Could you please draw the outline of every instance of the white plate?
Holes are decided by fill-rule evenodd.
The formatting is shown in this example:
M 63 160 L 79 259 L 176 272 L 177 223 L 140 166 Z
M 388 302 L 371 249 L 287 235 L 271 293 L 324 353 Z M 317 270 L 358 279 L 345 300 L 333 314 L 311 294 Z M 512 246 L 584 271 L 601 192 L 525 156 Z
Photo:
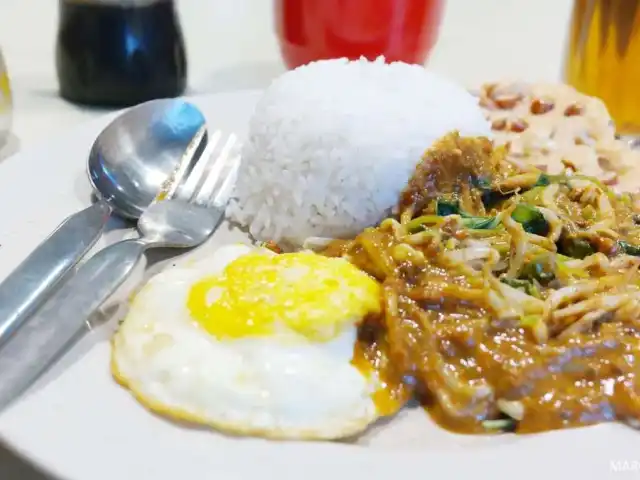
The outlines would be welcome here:
M 391 421 L 374 428 L 356 443 L 291 443 L 232 438 L 207 430 L 178 425 L 149 413 L 112 380 L 109 371 L 109 346 L 107 340 L 114 320 L 90 333 L 32 392 L 0 416 L 0 437 L 10 448 L 47 471 L 66 480 L 155 479 L 243 479 L 264 478 L 317 480 L 331 478 L 391 479 L 411 475 L 421 479 L 485 478 L 538 479 L 540 475 L 606 478 L 620 472 L 640 474 L 640 433 L 616 424 L 530 436 L 464 436 L 451 434 L 435 426 L 421 409 L 406 410 Z M 0 203 L 4 217 L 0 229 L 0 278 L 6 274 L 68 214 L 90 203 L 90 190 L 84 176 L 84 161 L 94 138 L 113 116 L 109 116 L 79 128 L 40 148 L 23 152 L 0 164 Z M 206 114 L 209 126 L 244 134 L 259 92 L 240 92 L 192 99 Z M 223 229 L 213 241 L 219 241 L 230 233 Z M 123 234 L 116 230 L 110 234 L 111 240 Z

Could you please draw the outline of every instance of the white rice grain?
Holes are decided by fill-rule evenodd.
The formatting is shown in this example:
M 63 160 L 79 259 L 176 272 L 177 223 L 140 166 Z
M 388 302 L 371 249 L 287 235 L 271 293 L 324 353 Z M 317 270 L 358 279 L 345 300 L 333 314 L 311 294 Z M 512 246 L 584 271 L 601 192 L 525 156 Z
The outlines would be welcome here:
M 398 201 L 398 197 L 424 152 L 435 140 L 455 129 L 464 135 L 490 135 L 490 128 L 477 104 L 477 100 L 461 87 L 420 67 L 401 63 L 384 64 L 384 59 L 351 61 L 341 59 L 315 62 L 286 73 L 272 83 L 259 102 L 250 123 L 248 138 L 244 146 L 234 197 L 228 210 L 232 219 L 247 227 L 257 240 L 284 241 L 300 246 L 308 236 L 338 238 L 354 235 L 366 227 L 377 224 Z

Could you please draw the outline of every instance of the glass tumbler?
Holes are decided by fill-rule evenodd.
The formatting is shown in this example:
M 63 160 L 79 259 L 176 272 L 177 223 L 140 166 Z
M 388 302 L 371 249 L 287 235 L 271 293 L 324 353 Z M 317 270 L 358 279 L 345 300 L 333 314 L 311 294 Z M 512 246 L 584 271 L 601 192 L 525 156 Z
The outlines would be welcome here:
M 408 63 L 424 64 L 436 42 L 446 0 L 274 0 L 276 30 L 282 55 L 286 65 L 291 69 L 316 60 L 345 57 L 356 60 L 360 55 L 372 60 L 383 54 L 387 61 L 400 61 Z
M 568 46 L 565 63 L 565 77 L 567 82 L 584 93 L 601 98 L 605 103 L 616 125 L 617 133 L 637 139 L 640 135 L 640 0 L 574 0 L 568 40 Z

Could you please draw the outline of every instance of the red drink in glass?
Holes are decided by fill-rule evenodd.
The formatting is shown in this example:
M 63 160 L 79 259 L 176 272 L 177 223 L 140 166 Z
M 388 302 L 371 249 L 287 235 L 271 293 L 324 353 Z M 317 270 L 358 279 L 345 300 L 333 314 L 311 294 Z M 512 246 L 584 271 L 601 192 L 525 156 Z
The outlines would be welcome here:
M 282 55 L 287 66 L 291 69 L 315 60 L 346 57 L 354 60 L 363 56 L 372 60 L 383 54 L 387 61 L 402 61 L 408 63 L 424 64 L 437 39 L 438 30 L 444 7 L 444 0 L 275 0 L 275 10 L 276 28 Z

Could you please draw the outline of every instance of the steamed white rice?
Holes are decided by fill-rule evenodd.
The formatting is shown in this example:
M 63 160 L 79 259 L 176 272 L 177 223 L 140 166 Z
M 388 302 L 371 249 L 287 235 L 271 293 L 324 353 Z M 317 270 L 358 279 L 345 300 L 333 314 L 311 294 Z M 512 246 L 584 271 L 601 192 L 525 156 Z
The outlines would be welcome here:
M 248 227 L 255 239 L 300 244 L 308 237 L 348 237 L 380 221 L 397 202 L 398 197 L 424 152 L 436 139 L 453 130 L 458 130 L 464 135 L 490 135 L 490 129 L 474 98 L 463 88 L 421 67 L 399 63 L 385 64 L 382 59 L 373 62 L 339 60 L 318 61 L 284 74 L 272 83 L 259 102 L 250 123 L 249 136 L 245 144 L 234 197 L 228 209 L 232 219 Z

